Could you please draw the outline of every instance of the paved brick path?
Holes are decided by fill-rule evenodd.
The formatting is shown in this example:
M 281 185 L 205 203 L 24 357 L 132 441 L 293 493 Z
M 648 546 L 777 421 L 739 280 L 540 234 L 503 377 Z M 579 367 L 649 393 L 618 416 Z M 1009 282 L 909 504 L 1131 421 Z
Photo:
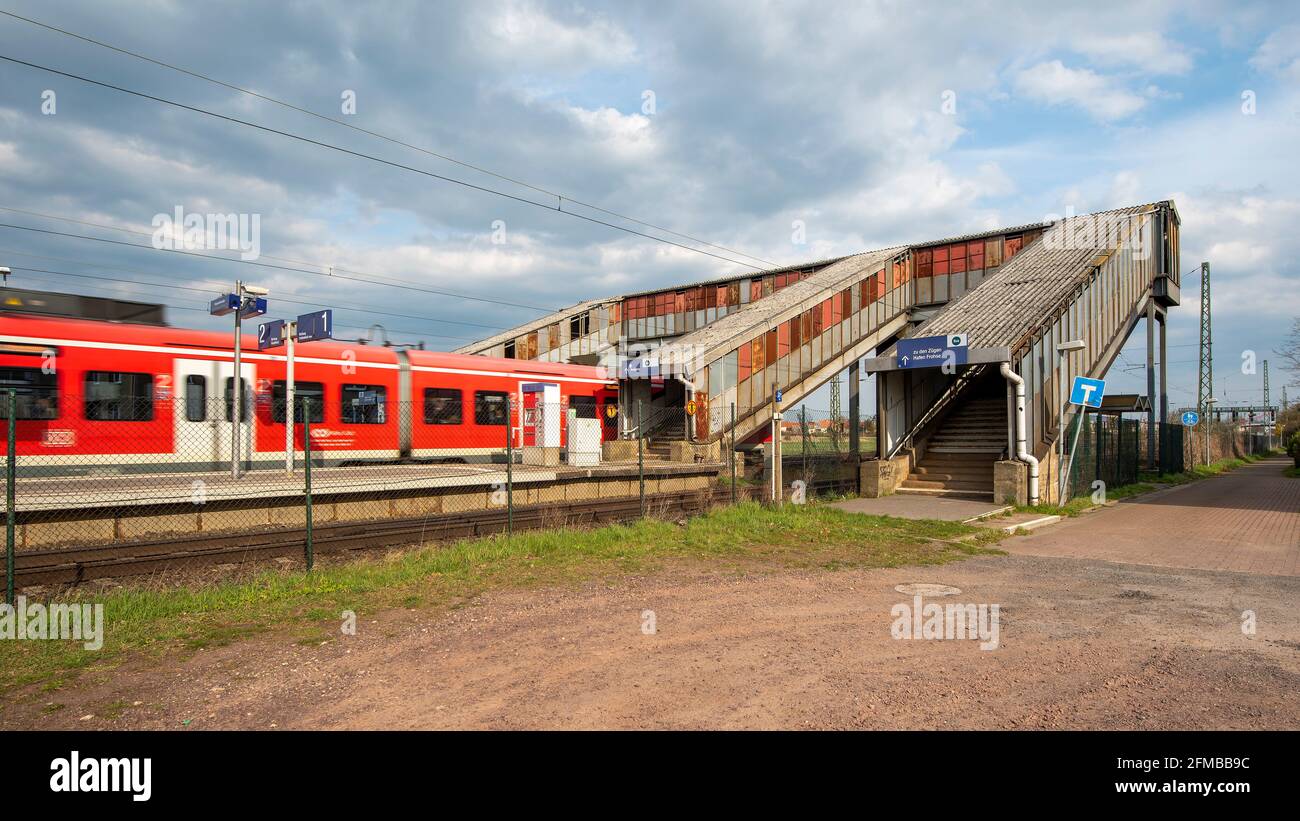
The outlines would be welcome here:
M 1224 475 L 1153 493 L 1043 529 L 1029 536 L 1008 539 L 1000 546 L 1016 554 L 1075 557 L 1130 563 L 1291 576 L 1300 576 L 1300 480 L 1283 476 L 1282 471 L 1291 461 L 1274 459 L 1250 465 Z

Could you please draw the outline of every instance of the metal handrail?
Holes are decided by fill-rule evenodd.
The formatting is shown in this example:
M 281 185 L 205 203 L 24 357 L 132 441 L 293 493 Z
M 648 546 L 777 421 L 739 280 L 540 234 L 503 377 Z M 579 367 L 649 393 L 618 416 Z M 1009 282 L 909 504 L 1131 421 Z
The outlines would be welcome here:
M 958 394 L 962 392 L 972 381 L 975 377 L 982 374 L 987 366 L 981 364 L 969 368 L 960 375 L 930 407 L 911 428 L 886 454 L 885 459 L 891 459 L 906 446 L 910 445 L 914 442 L 915 438 L 930 422 L 934 420 L 938 413 L 950 405 Z

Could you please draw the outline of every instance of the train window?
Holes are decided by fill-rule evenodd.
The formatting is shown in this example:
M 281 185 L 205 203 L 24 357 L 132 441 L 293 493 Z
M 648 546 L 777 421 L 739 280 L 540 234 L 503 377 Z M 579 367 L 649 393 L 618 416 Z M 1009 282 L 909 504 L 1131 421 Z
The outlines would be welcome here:
M 16 393 L 16 419 L 56 419 L 58 414 L 58 399 L 55 373 L 46 373 L 40 368 L 0 368 L 0 393 L 13 389 Z M 0 400 L 0 419 L 8 419 L 8 403 L 7 396 Z
M 576 411 L 576 418 L 585 419 L 594 419 L 598 418 L 595 397 L 587 396 L 570 396 L 569 401 L 570 407 Z
M 153 417 L 152 375 L 147 373 L 130 373 L 95 371 L 87 371 L 84 380 L 84 406 L 86 419 L 94 421 L 150 421 Z
M 186 375 L 185 390 L 185 410 L 187 422 L 202 422 L 206 420 L 207 414 L 206 402 L 207 398 L 207 380 L 203 375 Z
M 310 421 L 314 423 L 323 423 L 324 411 L 324 384 L 319 382 L 307 382 L 295 380 L 294 422 L 298 424 L 303 423 L 303 404 L 305 398 L 310 409 Z M 275 380 L 272 384 L 272 420 L 276 423 L 283 423 L 285 419 L 285 408 L 287 384 L 286 380 Z
M 342 422 L 352 424 L 383 424 L 386 420 L 386 387 L 378 385 L 344 384 L 342 388 L 341 398 Z
M 249 418 L 249 412 L 252 402 L 252 398 L 247 379 L 241 379 L 241 407 L 240 422 L 247 422 Z M 234 420 L 232 412 L 234 400 L 234 377 L 226 377 L 225 382 L 225 421 L 230 422 Z
M 475 425 L 508 425 L 508 394 L 504 392 L 486 391 L 475 391 Z
M 424 424 L 445 425 L 459 425 L 463 423 L 462 391 L 458 389 L 440 388 L 426 388 L 424 392 Z

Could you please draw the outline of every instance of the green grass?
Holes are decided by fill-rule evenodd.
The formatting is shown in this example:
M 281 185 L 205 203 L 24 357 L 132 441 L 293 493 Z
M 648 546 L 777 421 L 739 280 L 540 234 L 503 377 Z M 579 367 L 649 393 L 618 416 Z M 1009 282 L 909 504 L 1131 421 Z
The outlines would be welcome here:
M 1295 467 L 1291 467 L 1285 468 L 1283 472 L 1285 476 L 1292 478 L 1300 478 L 1300 468 Z
M 312 646 L 339 637 L 342 611 L 362 614 L 397 608 L 448 609 L 487 591 L 543 585 L 563 585 L 653 571 L 685 561 L 744 572 L 778 567 L 835 568 L 936 564 L 993 551 L 989 546 L 1002 534 L 951 522 L 915 521 L 847 513 L 818 504 L 770 508 L 747 502 L 677 524 L 653 519 L 589 530 L 561 529 L 468 540 L 373 558 L 318 566 L 314 573 L 267 570 L 248 580 L 162 589 L 124 588 L 94 600 L 105 604 L 104 648 L 86 651 L 79 641 L 0 641 L 0 694 L 43 682 L 50 693 L 85 671 L 105 671 L 129 658 L 147 662 L 178 658 L 201 649 L 224 645 L 270 630 L 287 630 L 289 640 Z

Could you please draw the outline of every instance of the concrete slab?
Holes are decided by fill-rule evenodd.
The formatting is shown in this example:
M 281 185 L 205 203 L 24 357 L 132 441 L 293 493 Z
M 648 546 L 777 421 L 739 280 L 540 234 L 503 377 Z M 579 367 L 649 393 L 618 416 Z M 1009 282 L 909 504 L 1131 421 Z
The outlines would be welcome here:
M 1008 509 L 1005 505 L 966 499 L 922 496 L 916 495 L 891 495 L 878 498 L 862 498 L 834 502 L 831 506 L 849 512 L 873 515 L 883 515 L 909 519 L 933 519 L 947 521 L 965 521 L 995 514 Z

